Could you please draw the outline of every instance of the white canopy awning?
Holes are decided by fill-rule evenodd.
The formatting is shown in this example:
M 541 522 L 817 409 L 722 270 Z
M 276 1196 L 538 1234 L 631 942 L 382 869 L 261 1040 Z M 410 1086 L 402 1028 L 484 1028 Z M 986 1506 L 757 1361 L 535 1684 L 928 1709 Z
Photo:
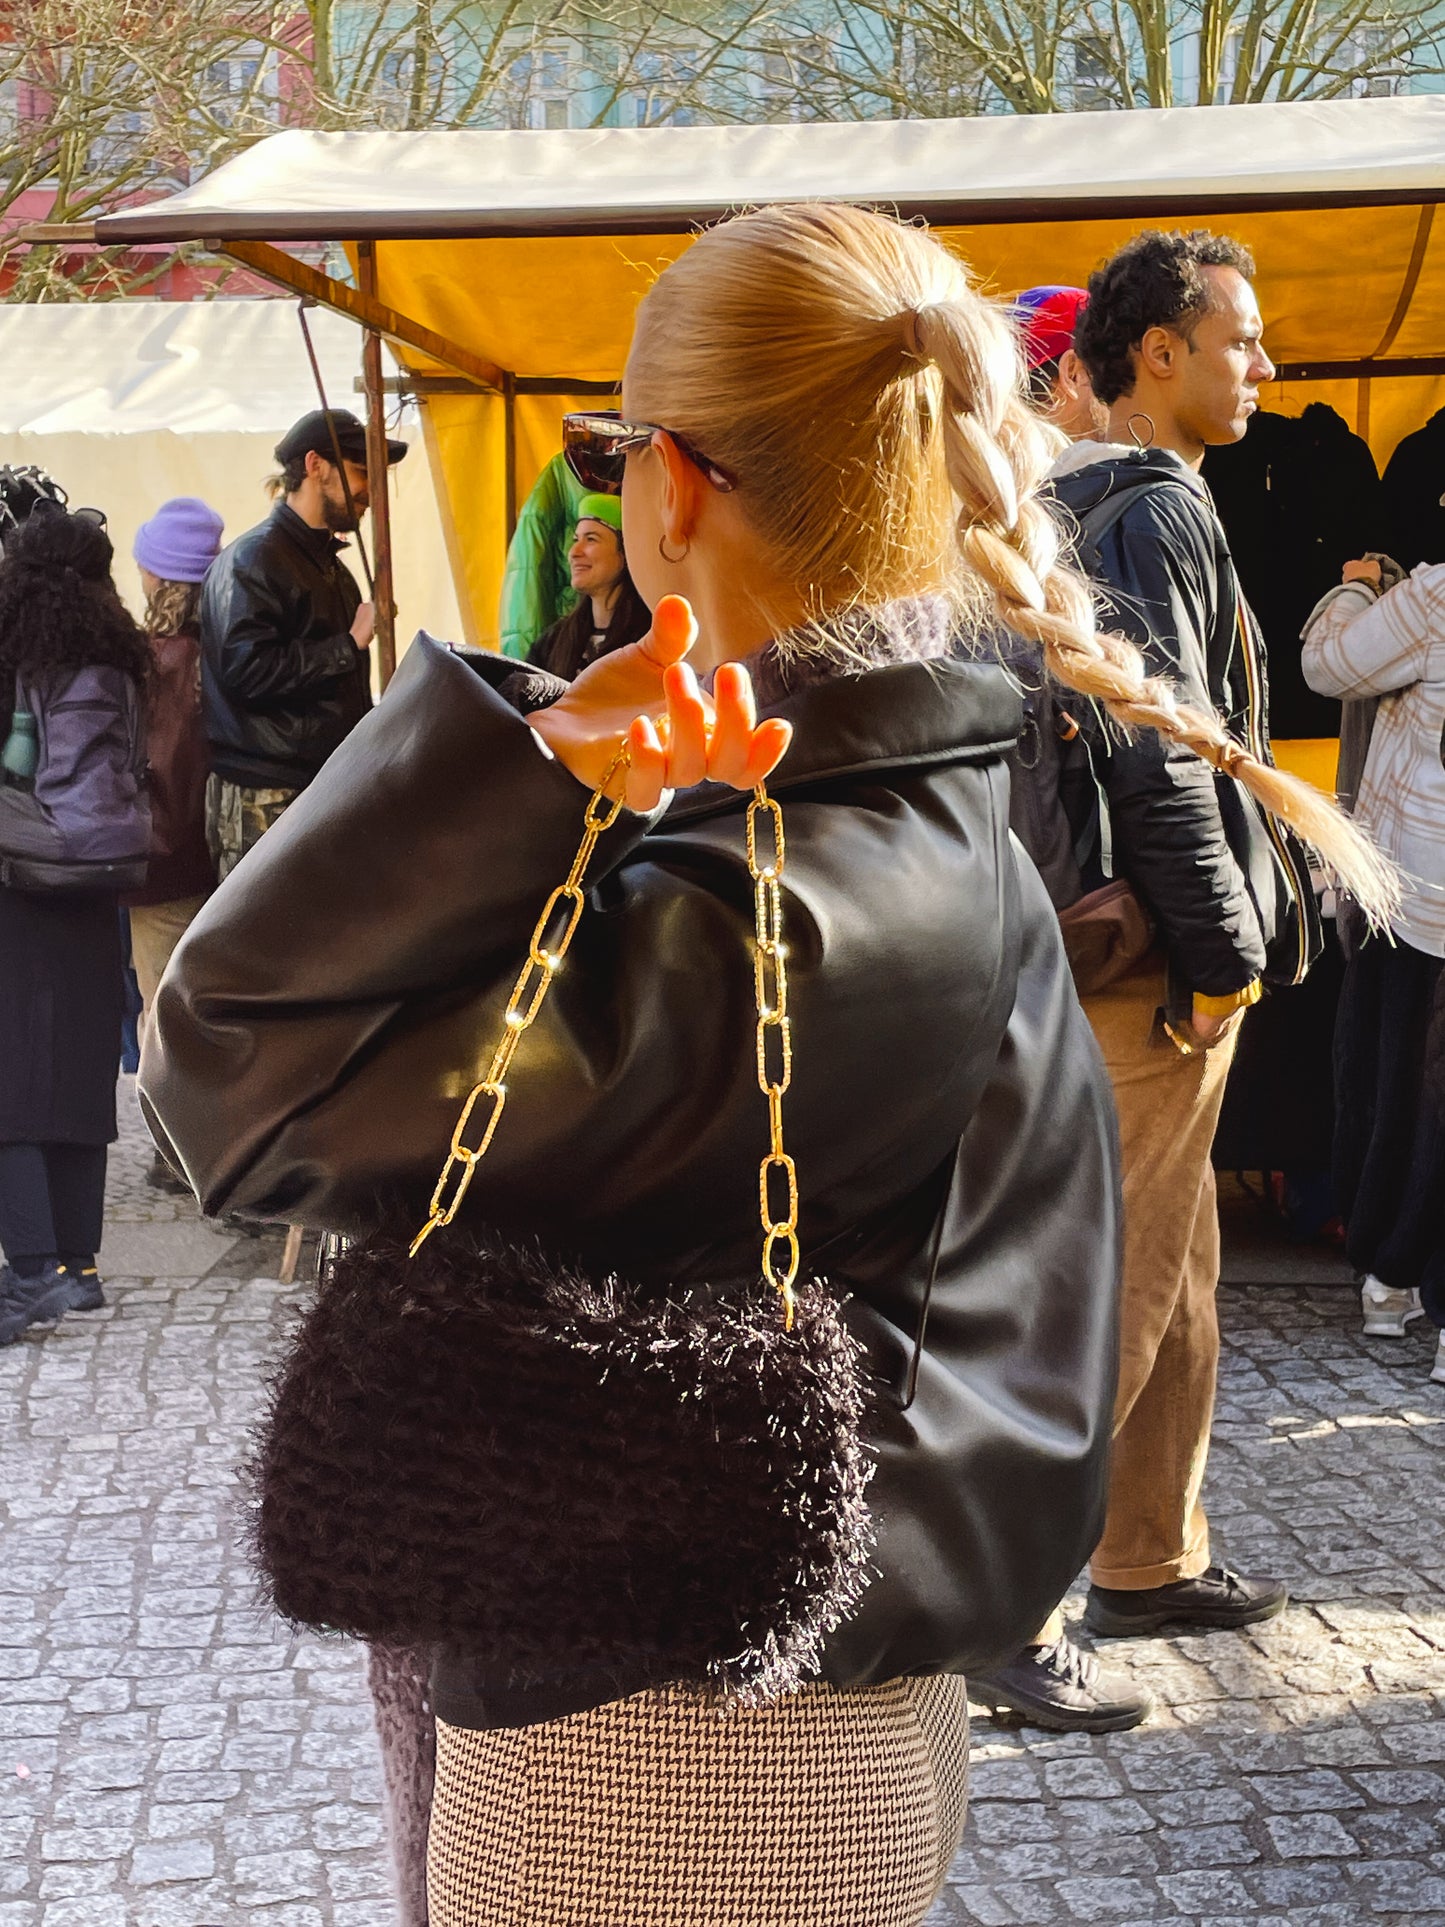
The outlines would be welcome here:
M 136 527 L 170 496 L 199 495 L 223 516 L 227 540 L 262 519 L 270 507 L 263 484 L 276 465 L 273 446 L 291 423 L 318 405 L 314 379 L 291 300 L 222 300 L 189 304 L 152 301 L 0 305 L 0 462 L 41 465 L 65 488 L 72 502 L 104 509 L 116 550 L 115 579 L 138 611 L 143 601 L 131 553 Z M 413 451 L 392 475 L 396 593 L 406 636 L 418 625 L 447 636 L 463 633 L 445 533 L 445 512 L 421 435 L 414 423 L 402 430 Z M 360 367 L 361 336 L 354 323 L 323 308 L 308 317 L 330 403 L 365 413 L 353 386 Z
M 229 431 L 278 433 L 319 403 L 293 303 L 270 300 L 228 300 L 188 304 L 144 301 L 50 304 L 0 304 L 0 432 L 131 434 L 164 431 L 190 434 Z M 354 323 L 319 308 L 307 316 L 331 404 L 364 412 L 352 389 L 359 367 L 359 337 Z
M 179 195 L 101 218 L 96 231 L 103 242 L 191 239 L 269 240 L 458 237 L 683 231 L 740 206 L 821 196 L 884 204 L 942 225 L 1091 216 L 1158 216 L 1330 205 L 1385 205 L 1445 199 L 1445 97 L 1417 97 L 953 120 L 628 129 L 334 133 L 290 130 L 262 141 Z

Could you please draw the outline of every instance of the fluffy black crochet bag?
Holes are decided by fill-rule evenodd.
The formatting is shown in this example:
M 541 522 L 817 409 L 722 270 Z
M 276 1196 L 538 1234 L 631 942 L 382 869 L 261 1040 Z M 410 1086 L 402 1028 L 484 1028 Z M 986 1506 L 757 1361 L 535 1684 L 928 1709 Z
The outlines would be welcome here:
M 571 875 L 543 912 L 488 1075 L 467 1100 L 422 1234 L 385 1226 L 325 1266 L 317 1298 L 279 1375 L 252 1462 L 254 1547 L 277 1611 L 293 1621 L 407 1646 L 454 1640 L 483 1651 L 516 1685 L 558 1671 L 614 1667 L 632 1680 L 707 1685 L 751 1705 L 777 1697 L 815 1670 L 824 1637 L 847 1615 L 865 1586 L 872 1535 L 864 1492 L 873 1466 L 860 1438 L 866 1402 L 861 1354 L 825 1284 L 795 1290 L 797 1181 L 781 1140 L 781 1104 L 792 1066 L 781 920 L 782 822 L 776 804 L 760 789 L 748 811 L 748 848 L 758 901 L 759 1073 L 772 1127 L 761 1179 L 765 1257 L 753 1286 L 648 1293 L 616 1277 L 593 1278 L 541 1250 L 451 1223 L 505 1104 L 505 1070 L 575 930 L 587 860 L 617 811 L 598 790 Z M 773 828 L 771 860 L 758 857 L 759 821 Z

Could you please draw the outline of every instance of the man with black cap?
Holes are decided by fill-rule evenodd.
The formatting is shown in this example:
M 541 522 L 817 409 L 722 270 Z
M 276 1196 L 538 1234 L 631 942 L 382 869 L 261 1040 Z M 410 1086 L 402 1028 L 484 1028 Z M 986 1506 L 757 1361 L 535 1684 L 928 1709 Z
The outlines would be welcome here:
M 339 557 L 369 504 L 365 425 L 347 410 L 315 410 L 298 421 L 276 446 L 279 499 L 266 520 L 224 548 L 206 576 L 201 609 L 202 697 L 211 768 L 207 789 L 207 836 L 222 878 L 310 781 L 371 704 L 368 654 L 375 614 Z M 391 439 L 387 458 L 393 465 L 406 455 L 407 444 Z

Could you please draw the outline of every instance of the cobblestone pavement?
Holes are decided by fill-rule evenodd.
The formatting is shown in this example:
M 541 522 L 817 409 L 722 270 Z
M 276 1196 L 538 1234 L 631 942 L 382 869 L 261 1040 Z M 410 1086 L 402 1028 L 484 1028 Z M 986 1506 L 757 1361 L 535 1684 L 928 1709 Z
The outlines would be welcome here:
M 114 1159 L 106 1253 L 112 1307 L 0 1351 L 0 1500 L 7 1514 L 0 1569 L 0 1921 L 10 1927 L 391 1927 L 374 1742 L 355 1648 L 291 1637 L 258 1609 L 234 1526 L 233 1462 L 257 1403 L 263 1365 L 303 1295 L 274 1283 L 278 1239 L 229 1241 L 143 1186 L 144 1143 L 127 1089 L 125 1138 Z M 1154 1685 L 1163 1709 L 1140 1733 L 1059 1740 L 977 1721 L 971 1829 L 929 1927 L 1096 1920 L 1114 1927 L 1344 1927 L 1379 1921 L 1445 1927 L 1445 1534 L 1441 1528 L 1445 1388 L 1429 1385 L 1427 1340 L 1364 1341 L 1340 1267 L 1239 1246 L 1222 1303 L 1226 1350 L 1208 1496 L 1221 1550 L 1245 1569 L 1287 1575 L 1297 1603 L 1259 1633 L 1114 1644 L 1108 1653 Z

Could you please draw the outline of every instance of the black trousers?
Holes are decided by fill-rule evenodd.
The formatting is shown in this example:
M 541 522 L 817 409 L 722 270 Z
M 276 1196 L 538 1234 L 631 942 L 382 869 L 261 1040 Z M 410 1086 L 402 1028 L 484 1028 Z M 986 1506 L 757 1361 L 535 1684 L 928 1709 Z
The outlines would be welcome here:
M 1359 946 L 1348 966 L 1337 1019 L 1335 1053 L 1337 1103 L 1334 1154 L 1336 1197 L 1347 1226 L 1347 1254 L 1356 1271 L 1372 1273 L 1392 1289 L 1418 1288 L 1433 1321 L 1445 1326 L 1445 963 L 1402 942 L 1370 937 Z
M 51 1257 L 76 1266 L 92 1261 L 102 1238 L 107 1146 L 10 1143 L 0 1145 L 0 1242 L 8 1262 L 23 1272 L 33 1272 Z

